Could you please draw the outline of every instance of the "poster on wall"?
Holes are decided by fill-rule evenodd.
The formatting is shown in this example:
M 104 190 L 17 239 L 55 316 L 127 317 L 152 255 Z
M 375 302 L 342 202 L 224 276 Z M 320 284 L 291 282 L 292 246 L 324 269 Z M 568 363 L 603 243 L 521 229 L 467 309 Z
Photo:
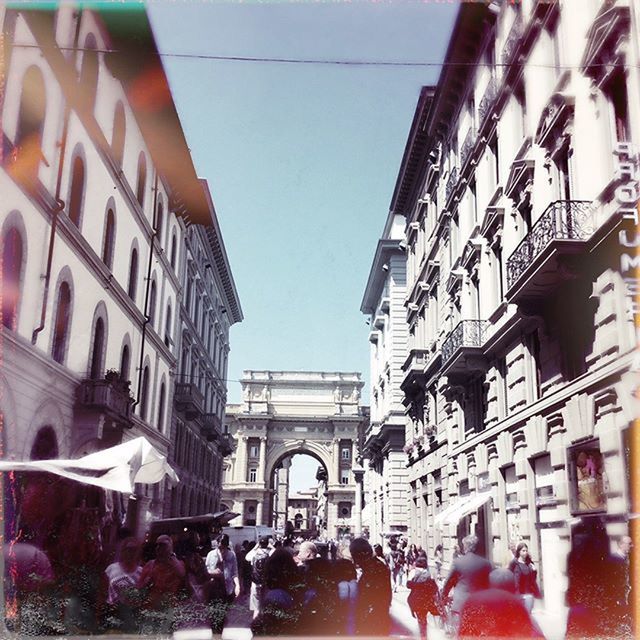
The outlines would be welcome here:
M 592 441 L 572 448 L 569 453 L 572 479 L 573 513 L 585 513 L 605 511 L 606 507 L 604 461 L 597 442 Z

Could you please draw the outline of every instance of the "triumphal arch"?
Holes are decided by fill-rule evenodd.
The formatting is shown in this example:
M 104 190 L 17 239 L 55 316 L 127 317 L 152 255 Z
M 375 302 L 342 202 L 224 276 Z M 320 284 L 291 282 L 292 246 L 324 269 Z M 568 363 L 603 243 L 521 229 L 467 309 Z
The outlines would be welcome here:
M 242 381 L 242 405 L 227 405 L 225 428 L 235 441 L 235 451 L 225 462 L 222 502 L 229 508 L 241 514 L 231 524 L 265 524 L 283 531 L 287 520 L 291 520 L 291 498 L 289 490 L 289 465 L 294 454 L 307 454 L 317 461 L 316 481 L 305 501 L 305 509 L 315 511 L 307 519 L 307 529 L 314 529 L 319 537 L 336 538 L 347 532 L 353 535 L 360 534 L 361 490 L 362 471 L 358 464 L 358 441 L 368 419 L 368 407 L 360 406 L 360 397 L 363 384 L 359 373 L 331 372 L 254 371 L 244 371 Z

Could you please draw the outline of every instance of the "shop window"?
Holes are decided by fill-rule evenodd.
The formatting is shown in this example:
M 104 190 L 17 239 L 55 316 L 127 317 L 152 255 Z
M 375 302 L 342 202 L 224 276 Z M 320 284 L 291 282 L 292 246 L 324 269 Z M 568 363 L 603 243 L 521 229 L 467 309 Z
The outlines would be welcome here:
M 568 452 L 568 464 L 571 498 L 571 509 L 573 514 L 597 513 L 606 511 L 605 476 L 604 459 L 601 453 L 598 440 L 592 440 L 570 448 Z

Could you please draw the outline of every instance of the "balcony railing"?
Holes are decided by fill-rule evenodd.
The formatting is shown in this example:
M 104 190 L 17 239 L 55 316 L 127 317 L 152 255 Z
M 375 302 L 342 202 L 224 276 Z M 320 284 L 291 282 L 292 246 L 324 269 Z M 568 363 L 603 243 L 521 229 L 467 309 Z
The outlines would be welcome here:
M 194 419 L 200 415 L 203 411 L 204 399 L 203 395 L 197 385 L 187 382 L 177 382 L 175 389 L 174 400 L 178 410 L 183 411 L 188 419 Z
M 458 171 L 456 166 L 451 171 L 448 179 L 446 185 L 445 192 L 446 200 L 448 201 L 457 183 L 458 177 Z
M 214 413 L 208 413 L 203 416 L 202 433 L 206 436 L 209 441 L 220 440 L 222 429 L 222 423 L 220 417 Z
M 489 322 L 484 320 L 462 320 L 448 336 L 443 343 L 442 350 L 442 361 L 444 365 L 459 349 L 467 347 L 477 348 L 482 346 Z
M 132 426 L 130 422 L 132 407 L 134 400 L 130 397 L 129 388 L 129 381 L 118 379 L 89 379 L 81 382 L 78 392 L 78 402 L 85 407 L 93 407 L 108 414 L 114 419 L 127 425 Z
M 475 127 L 471 126 L 468 131 L 465 137 L 464 141 L 462 145 L 460 154 L 461 162 L 461 166 L 464 166 L 472 151 L 475 145 L 477 137 L 477 133 Z
M 234 440 L 232 436 L 228 434 L 225 434 L 220 437 L 218 448 L 222 456 L 227 456 L 231 454 L 234 450 Z
M 590 201 L 557 201 L 550 204 L 541 217 L 507 260 L 507 288 L 510 289 L 518 280 L 536 258 L 555 240 L 567 240 L 586 241 L 595 230 Z
M 483 124 L 486 118 L 491 111 L 494 105 L 498 95 L 498 87 L 496 79 L 492 76 L 489 82 L 481 100 L 478 108 L 480 127 Z
M 503 64 L 508 64 L 518 47 L 524 34 L 524 22 L 519 14 L 515 19 L 504 46 L 502 51 L 501 58 Z
M 409 355 L 402 366 L 402 370 L 406 372 L 411 369 L 424 367 L 427 363 L 430 352 L 429 350 L 421 349 L 412 349 L 409 354 Z

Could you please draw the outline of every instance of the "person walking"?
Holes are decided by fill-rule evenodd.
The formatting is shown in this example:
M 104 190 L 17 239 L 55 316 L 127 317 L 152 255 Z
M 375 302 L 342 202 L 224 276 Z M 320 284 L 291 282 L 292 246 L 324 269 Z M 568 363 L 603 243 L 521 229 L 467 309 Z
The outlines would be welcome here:
M 439 592 L 437 584 L 430 574 L 428 567 L 427 559 L 423 557 L 416 558 L 415 568 L 408 577 L 407 586 L 410 590 L 407 601 L 413 616 L 417 619 L 419 626 L 421 638 L 427 638 L 427 615 L 430 613 L 435 616 L 439 615 Z
M 229 535 L 223 534 L 219 541 L 219 551 L 222 562 L 222 567 L 224 578 L 227 604 L 231 604 L 240 593 L 240 586 L 237 560 L 235 552 L 230 547 Z
M 259 543 L 255 549 L 250 551 L 247 555 L 247 559 L 251 565 L 251 586 L 249 603 L 249 607 L 253 614 L 254 619 L 260 614 L 265 591 L 266 565 L 270 556 L 269 545 L 269 538 L 265 536 L 260 538 Z
M 358 583 L 358 593 L 356 603 L 356 615 L 355 626 L 357 635 L 389 636 L 391 623 L 389 612 L 392 599 L 390 568 L 374 557 L 372 548 L 367 540 L 363 538 L 355 538 L 350 545 L 350 551 L 355 565 L 361 569 L 361 573 Z
M 489 574 L 492 568 L 490 562 L 476 553 L 479 541 L 476 535 L 469 535 L 462 540 L 463 555 L 456 557 L 453 561 L 451 569 L 443 588 L 442 596 L 445 601 L 450 591 L 454 588 L 454 593 L 451 605 L 452 625 L 456 633 L 459 625 L 460 613 L 469 595 L 482 589 L 486 589 L 489 583 Z
M 534 564 L 528 551 L 528 547 L 523 541 L 516 546 L 516 560 L 513 572 L 515 579 L 516 593 L 520 594 L 528 612 L 531 614 L 535 598 L 541 598 L 541 594 L 537 582 L 537 572 Z

